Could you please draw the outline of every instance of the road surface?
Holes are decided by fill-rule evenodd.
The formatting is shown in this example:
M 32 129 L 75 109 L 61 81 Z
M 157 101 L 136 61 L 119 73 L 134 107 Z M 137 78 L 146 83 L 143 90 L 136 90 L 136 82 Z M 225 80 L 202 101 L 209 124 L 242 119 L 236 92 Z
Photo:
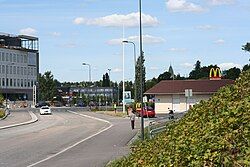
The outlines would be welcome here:
M 85 111 L 69 112 L 65 109 L 52 109 L 52 115 L 39 115 L 37 110 L 34 112 L 37 116 L 39 121 L 32 124 L 6 129 L 0 130 L 0 167 L 24 167 L 28 166 L 47 167 L 70 167 L 100 167 L 105 166 L 106 163 L 113 159 L 127 154 L 129 151 L 127 144 L 130 139 L 134 136 L 139 128 L 133 131 L 130 128 L 129 120 L 127 119 L 97 114 Z

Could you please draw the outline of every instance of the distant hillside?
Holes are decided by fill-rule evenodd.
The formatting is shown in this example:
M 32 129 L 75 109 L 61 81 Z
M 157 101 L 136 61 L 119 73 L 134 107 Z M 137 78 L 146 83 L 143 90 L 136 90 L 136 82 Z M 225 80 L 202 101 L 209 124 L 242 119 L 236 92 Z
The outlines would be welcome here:
M 178 167 L 195 166 L 199 167 L 228 166 L 238 167 L 245 166 L 250 166 L 250 69 L 240 75 L 235 84 L 233 85 L 221 88 L 215 95 L 206 102 L 203 101 L 194 107 L 187 113 L 183 119 L 176 123 L 173 123 L 167 126 L 167 130 L 163 133 L 151 140 L 148 140 L 138 145 L 132 153 L 128 157 L 124 158 L 117 162 L 112 164 L 111 166 L 122 166 L 126 167 L 131 166 L 140 166 L 144 167 L 159 166 L 174 166 Z

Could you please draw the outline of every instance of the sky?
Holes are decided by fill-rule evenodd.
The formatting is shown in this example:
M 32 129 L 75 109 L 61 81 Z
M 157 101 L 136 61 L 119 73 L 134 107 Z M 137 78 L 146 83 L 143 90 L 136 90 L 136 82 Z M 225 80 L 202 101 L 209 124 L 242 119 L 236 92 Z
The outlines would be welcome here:
M 80 82 L 89 80 L 89 71 L 88 66 L 83 66 L 82 63 L 87 63 L 91 65 L 91 75 L 92 81 L 101 80 L 103 74 L 110 71 L 111 80 L 118 81 L 122 81 L 123 59 L 123 52 L 122 39 L 134 42 L 136 46 L 136 55 L 139 56 L 139 45 L 138 41 L 139 29 L 138 0 L 44 0 L 40 1 L 36 0 L 0 0 L 0 32 L 19 35 L 22 34 L 35 36 L 39 38 L 40 66 L 40 73 L 47 71 L 51 71 L 55 78 L 61 82 L 68 81 Z M 250 23 L 250 0 L 142 0 L 143 38 L 143 50 L 145 54 L 146 80 L 151 79 L 168 70 L 170 63 L 173 67 L 174 73 L 183 76 L 188 76 L 189 72 L 193 69 L 197 60 L 200 60 L 203 67 L 212 64 L 217 65 L 223 70 L 235 67 L 242 68 L 242 66 L 248 63 L 249 54 L 241 50 L 242 45 L 250 41 L 250 35 L 249 31 Z M 134 80 L 134 53 L 132 44 L 124 44 L 125 67 L 124 69 L 125 75 L 125 80 Z

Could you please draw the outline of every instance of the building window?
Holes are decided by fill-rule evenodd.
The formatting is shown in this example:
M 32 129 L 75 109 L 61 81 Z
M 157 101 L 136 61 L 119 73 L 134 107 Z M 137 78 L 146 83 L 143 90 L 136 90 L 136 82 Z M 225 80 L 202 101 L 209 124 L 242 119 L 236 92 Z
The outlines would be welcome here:
M 9 61 L 9 54 L 7 52 L 5 57 L 6 59 L 4 60 Z
M 5 86 L 5 78 L 2 78 L 2 86 Z
M 25 62 L 24 61 L 24 57 L 25 56 L 21 55 L 21 63 Z
M 5 55 L 6 54 L 2 53 L 1 60 L 4 61 L 5 61 Z
M 14 66 L 13 69 L 13 74 L 16 74 L 16 66 Z
M 30 87 L 30 80 L 28 80 L 28 87 Z
M 26 67 L 24 67 L 24 75 L 28 75 L 26 74 L 27 72 L 26 71 Z
M 10 72 L 11 75 L 12 73 L 12 66 L 9 66 Z
M 20 60 L 20 56 L 21 55 L 17 54 L 17 61 L 19 64 Z
M 27 55 L 24 55 L 24 63 L 27 63 Z
M 23 75 L 23 67 L 21 67 L 21 75 Z
M 23 87 L 23 79 L 21 79 L 21 87 Z
M 6 86 L 9 86 L 9 80 L 10 79 L 6 78 Z
M 17 73 L 19 76 L 20 72 L 20 67 L 17 67 Z
M 10 53 L 10 62 L 12 62 L 12 53 Z
M 20 87 L 20 79 L 17 79 L 17 87 Z
M 13 62 L 16 62 L 16 54 L 13 54 Z
M 16 79 L 14 79 L 13 86 L 16 87 Z
M 13 83 L 12 84 L 12 79 L 10 79 L 10 87 L 12 87 Z
M 28 80 L 24 79 L 24 87 L 27 87 L 27 81 Z
M 2 65 L 2 73 L 5 73 L 5 65 Z
M 6 73 L 9 74 L 9 66 L 6 65 Z

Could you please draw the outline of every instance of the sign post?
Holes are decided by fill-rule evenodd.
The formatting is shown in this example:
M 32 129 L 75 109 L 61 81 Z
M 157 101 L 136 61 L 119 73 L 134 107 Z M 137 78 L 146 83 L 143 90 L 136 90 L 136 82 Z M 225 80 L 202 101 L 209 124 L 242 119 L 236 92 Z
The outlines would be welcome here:
M 186 105 L 186 112 L 189 108 L 190 104 L 190 96 L 191 98 L 193 94 L 192 89 L 185 89 Z

